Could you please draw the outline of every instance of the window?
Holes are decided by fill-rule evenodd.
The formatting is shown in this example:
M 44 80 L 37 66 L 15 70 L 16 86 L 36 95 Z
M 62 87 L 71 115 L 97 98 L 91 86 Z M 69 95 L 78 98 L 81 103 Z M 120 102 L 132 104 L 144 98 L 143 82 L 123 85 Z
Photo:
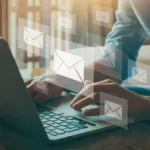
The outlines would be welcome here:
M 57 38 L 66 40 L 70 38 L 69 35 L 69 30 L 63 31 L 59 31 L 57 30 L 59 23 L 59 16 L 65 16 L 69 17 L 71 16 L 72 6 L 71 0 L 19 0 L 9 0 L 8 3 L 8 18 L 9 22 L 8 29 L 8 39 L 10 47 L 11 47 L 12 53 L 20 69 L 21 73 L 25 79 L 31 78 L 33 74 L 33 70 L 35 71 L 36 69 L 41 68 L 40 70 L 45 70 L 46 64 L 47 66 L 46 60 L 42 57 L 40 57 L 40 54 L 39 49 L 32 47 L 27 48 L 34 53 L 29 53 L 28 50 L 21 50 L 18 46 L 17 36 L 18 28 L 18 19 L 21 18 L 32 21 L 36 23 L 42 24 L 48 27 L 49 28 L 49 32 L 51 37 L 55 37 L 50 43 L 50 49 L 59 48 L 68 49 L 68 42 L 62 43 L 58 41 Z M 74 19 L 74 21 L 76 20 L 75 15 L 72 15 Z M 38 75 L 42 74 L 44 72 L 38 71 L 40 72 Z M 34 28 L 38 29 L 38 26 Z
M 71 41 L 75 43 L 79 43 L 84 45 L 93 46 L 94 40 L 100 42 L 97 44 L 104 44 L 105 39 L 107 35 L 112 29 L 99 28 L 92 24 L 92 5 L 100 5 L 113 6 L 114 10 L 113 14 L 115 15 L 115 9 L 117 9 L 117 0 L 95 0 L 94 2 L 90 0 L 74 0 L 0 0 L 1 6 L 2 11 L 3 15 L 1 27 L 5 28 L 5 30 L 0 30 L 4 32 L 0 34 L 7 39 L 11 48 L 14 57 L 20 69 L 21 73 L 25 79 L 31 78 L 34 74 L 38 75 L 42 74 L 47 66 L 47 61 L 42 57 L 40 55 L 39 49 L 32 47 L 28 48 L 34 53 L 29 53 L 28 51 L 19 49 L 17 40 L 18 18 L 23 18 L 47 26 L 49 29 L 49 33 L 50 37 L 55 37 L 50 40 L 50 49 L 60 49 L 67 50 L 71 48 L 76 48 L 76 46 L 70 44 L 65 41 Z M 68 18 L 72 18 L 73 23 L 75 25 L 72 31 L 68 30 L 58 30 L 60 23 L 59 19 L 63 16 L 65 16 L 63 22 Z M 149 58 L 147 58 L 147 52 L 150 47 L 150 45 L 142 46 L 140 53 L 139 61 L 150 64 Z M 95 39 L 90 35 L 95 35 L 99 36 L 100 34 L 103 35 L 103 39 Z M 63 39 L 64 41 L 62 42 L 58 39 Z M 50 58 L 53 59 L 53 56 L 50 55 Z M 7 19 L 9 24 L 7 26 Z M 8 32 L 8 37 L 7 35 Z M 8 19 L 7 18 L 8 15 Z

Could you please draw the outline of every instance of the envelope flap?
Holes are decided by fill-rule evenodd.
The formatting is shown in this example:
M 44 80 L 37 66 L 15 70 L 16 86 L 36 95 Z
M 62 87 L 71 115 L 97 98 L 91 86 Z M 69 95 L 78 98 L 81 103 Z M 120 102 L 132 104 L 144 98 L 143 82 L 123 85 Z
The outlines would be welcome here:
M 76 64 L 82 60 L 83 60 L 83 58 L 79 56 L 77 56 L 73 54 L 69 54 L 69 53 L 58 50 L 55 50 L 56 53 L 66 66 L 69 68 Z
M 146 73 L 146 71 L 142 69 L 138 68 L 137 67 L 137 71 L 138 75 L 142 75 Z
M 134 72 L 140 76 L 146 73 L 146 71 L 140 68 L 134 67 L 133 68 Z
M 43 34 L 42 32 L 38 31 L 25 27 L 24 30 L 28 33 L 30 37 L 34 40 L 38 37 Z
M 121 107 L 123 106 L 120 105 L 109 101 L 105 101 L 105 102 L 113 112 L 117 110 Z

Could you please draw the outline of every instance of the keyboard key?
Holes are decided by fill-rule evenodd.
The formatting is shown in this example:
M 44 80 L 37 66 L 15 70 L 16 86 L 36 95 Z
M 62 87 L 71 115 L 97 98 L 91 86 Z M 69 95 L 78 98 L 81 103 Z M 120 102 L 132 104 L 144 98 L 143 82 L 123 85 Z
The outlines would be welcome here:
M 71 116 L 69 116 L 65 118 L 68 118 L 66 119 L 72 120 L 75 118 Z
M 43 117 L 45 119 L 49 119 L 51 117 L 47 115 Z
M 75 126 L 81 129 L 88 128 L 83 124 L 74 122 L 70 124 L 74 126 Z
M 50 126 L 47 124 L 43 124 L 44 128 L 45 128 Z
M 71 132 L 75 131 L 80 130 L 80 129 L 76 127 L 74 128 L 70 128 L 72 129 L 68 128 L 64 129 L 65 132 Z
M 61 117 L 61 118 L 58 119 L 64 121 L 67 119 L 65 117 Z
M 57 119 L 61 117 L 60 115 L 54 115 L 56 116 L 52 116 Z
M 64 126 L 60 126 L 60 127 L 57 128 L 60 129 L 62 130 L 68 128 Z
M 59 124 L 63 122 L 64 121 L 58 120 L 56 121 L 54 121 L 54 122 Z
M 60 124 L 63 126 L 65 126 L 70 125 L 68 123 L 64 122 Z
M 53 124 L 53 122 L 51 121 L 47 121 L 49 122 L 44 122 L 49 125 Z
M 54 129 L 56 130 L 52 130 L 58 134 L 61 134 L 66 133 L 64 131 L 59 129 Z
M 54 123 L 55 124 L 51 124 L 51 126 L 56 127 L 60 126 L 60 124 Z
M 48 119 L 51 121 L 56 121 L 58 119 L 52 118 Z
M 58 134 L 52 131 L 50 131 L 49 134 L 53 136 L 56 136 Z
M 70 123 L 74 122 L 71 120 L 67 120 L 66 118 L 65 122 Z
M 72 125 L 68 125 L 67 128 L 76 128 L 76 127 Z
M 46 129 L 50 130 L 54 130 L 55 128 L 51 126 L 50 126 Z
M 43 119 L 40 120 L 43 122 L 47 122 L 49 120 Z
M 80 121 L 76 119 L 73 119 L 72 122 L 74 122 L 79 123 Z

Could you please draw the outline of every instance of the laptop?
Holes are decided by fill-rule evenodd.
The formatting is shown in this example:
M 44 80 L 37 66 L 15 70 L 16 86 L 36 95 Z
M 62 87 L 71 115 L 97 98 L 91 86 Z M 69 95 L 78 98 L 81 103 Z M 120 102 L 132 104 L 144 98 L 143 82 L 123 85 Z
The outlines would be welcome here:
M 81 137 L 87 135 L 110 129 L 116 127 L 103 121 L 99 121 L 99 122 L 84 118 L 83 115 L 72 115 L 44 106 L 40 106 L 36 107 L 32 100 L 32 99 L 25 85 L 18 68 L 12 55 L 8 45 L 6 41 L 1 38 L 0 41 L 0 85 L 0 123 L 7 125 L 10 128 L 12 128 L 20 133 L 36 137 L 41 140 L 52 142 L 61 142 L 65 140 L 68 140 Z M 82 112 L 78 112 L 82 114 Z

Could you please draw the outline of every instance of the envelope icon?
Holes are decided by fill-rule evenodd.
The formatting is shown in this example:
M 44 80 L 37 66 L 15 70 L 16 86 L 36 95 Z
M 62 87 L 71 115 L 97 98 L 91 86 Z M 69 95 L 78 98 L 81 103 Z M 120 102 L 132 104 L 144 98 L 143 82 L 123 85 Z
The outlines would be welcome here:
M 64 1 L 60 1 L 59 3 L 59 7 L 63 9 L 70 8 L 72 3 L 72 1 L 70 0 L 65 0 L 65 3 Z
M 72 18 L 70 17 L 58 16 L 58 25 L 60 29 L 63 28 L 71 29 L 72 27 Z
M 106 100 L 104 103 L 105 104 L 104 107 L 104 111 L 105 115 L 110 117 L 113 118 L 120 120 L 122 120 L 122 106 L 120 105 Z
M 110 17 L 109 13 L 105 11 L 97 10 L 96 13 L 96 20 L 101 22 L 108 23 L 109 23 L 110 19 Z
M 146 83 L 147 83 L 147 72 L 144 70 L 140 68 L 134 67 L 132 67 L 132 73 L 133 79 L 134 79 L 141 82 Z
M 106 63 L 104 64 L 108 66 L 108 67 L 115 68 L 115 51 L 114 50 L 109 52 L 108 51 L 104 51 L 104 52 L 101 56 L 102 60 Z
M 74 55 L 75 54 L 72 54 L 58 50 L 55 50 L 54 53 L 54 71 L 55 73 L 63 76 L 80 82 L 84 82 L 84 59 L 82 57 Z
M 39 48 L 43 48 L 43 33 L 36 30 L 35 30 L 25 27 L 24 30 L 24 42 L 28 44 Z

